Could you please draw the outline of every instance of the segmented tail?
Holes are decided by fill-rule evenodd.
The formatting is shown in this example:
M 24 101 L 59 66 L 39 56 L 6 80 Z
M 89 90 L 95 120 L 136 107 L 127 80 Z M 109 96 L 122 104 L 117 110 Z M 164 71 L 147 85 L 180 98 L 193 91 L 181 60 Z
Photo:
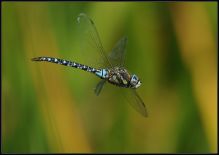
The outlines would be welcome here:
M 58 64 L 66 66 L 68 66 L 84 70 L 85 71 L 92 72 L 90 73 L 95 73 L 99 71 L 99 70 L 96 69 L 85 65 L 82 65 L 82 64 L 70 61 L 56 58 L 50 57 L 38 57 L 30 59 L 33 61 L 44 61 Z

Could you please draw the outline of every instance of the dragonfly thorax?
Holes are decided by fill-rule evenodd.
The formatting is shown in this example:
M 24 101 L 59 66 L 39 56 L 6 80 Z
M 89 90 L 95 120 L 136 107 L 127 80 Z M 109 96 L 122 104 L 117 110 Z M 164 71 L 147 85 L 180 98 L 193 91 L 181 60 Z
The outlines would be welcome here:
M 107 77 L 108 82 L 117 86 L 129 88 L 135 88 L 139 87 L 141 83 L 140 82 L 138 79 L 139 78 L 135 75 L 131 75 L 125 68 L 119 67 L 113 67 L 115 68 L 108 69 L 108 79 Z

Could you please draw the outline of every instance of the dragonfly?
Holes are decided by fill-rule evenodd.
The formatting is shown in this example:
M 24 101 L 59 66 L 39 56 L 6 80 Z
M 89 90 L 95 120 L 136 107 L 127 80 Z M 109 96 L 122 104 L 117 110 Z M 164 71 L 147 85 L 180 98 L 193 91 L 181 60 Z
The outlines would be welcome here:
M 97 76 L 101 80 L 97 84 L 94 90 L 95 94 L 98 96 L 106 82 L 111 84 L 122 88 L 129 89 L 129 94 L 133 101 L 129 101 L 130 105 L 138 112 L 143 116 L 147 118 L 148 114 L 145 105 L 142 99 L 137 92 L 136 89 L 141 86 L 141 82 L 136 74 L 131 74 L 124 66 L 126 50 L 127 38 L 126 36 L 122 37 L 116 44 L 108 56 L 104 49 L 98 32 L 93 20 L 84 13 L 80 13 L 77 18 L 77 21 L 79 24 L 82 23 L 86 25 L 86 33 L 94 44 L 98 52 L 106 67 L 104 68 L 96 68 L 92 67 L 73 61 L 52 57 L 45 56 L 35 57 L 30 60 L 40 62 L 47 62 L 54 63 L 79 69 L 89 72 Z

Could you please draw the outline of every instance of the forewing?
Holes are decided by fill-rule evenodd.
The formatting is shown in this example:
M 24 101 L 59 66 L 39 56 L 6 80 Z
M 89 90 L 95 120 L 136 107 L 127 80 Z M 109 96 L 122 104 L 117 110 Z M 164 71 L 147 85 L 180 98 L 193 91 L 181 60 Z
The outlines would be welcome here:
M 145 117 L 148 117 L 148 115 L 146 107 L 143 101 L 136 91 L 137 90 L 132 89 L 130 90 L 128 90 L 127 99 L 128 99 L 128 103 L 137 111 Z
M 122 67 L 124 66 L 126 51 L 127 37 L 125 36 L 120 39 L 112 50 L 108 57 L 109 57 L 109 59 L 113 66 L 118 66 Z

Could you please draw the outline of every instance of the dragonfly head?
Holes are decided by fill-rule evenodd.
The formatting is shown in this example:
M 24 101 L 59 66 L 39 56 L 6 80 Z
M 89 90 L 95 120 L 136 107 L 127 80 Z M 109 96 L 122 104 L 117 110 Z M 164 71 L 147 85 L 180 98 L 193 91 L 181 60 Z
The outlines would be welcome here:
M 135 88 L 135 89 L 139 87 L 141 84 L 141 82 L 138 77 L 134 74 L 131 76 L 131 81 L 130 82 L 131 88 Z

